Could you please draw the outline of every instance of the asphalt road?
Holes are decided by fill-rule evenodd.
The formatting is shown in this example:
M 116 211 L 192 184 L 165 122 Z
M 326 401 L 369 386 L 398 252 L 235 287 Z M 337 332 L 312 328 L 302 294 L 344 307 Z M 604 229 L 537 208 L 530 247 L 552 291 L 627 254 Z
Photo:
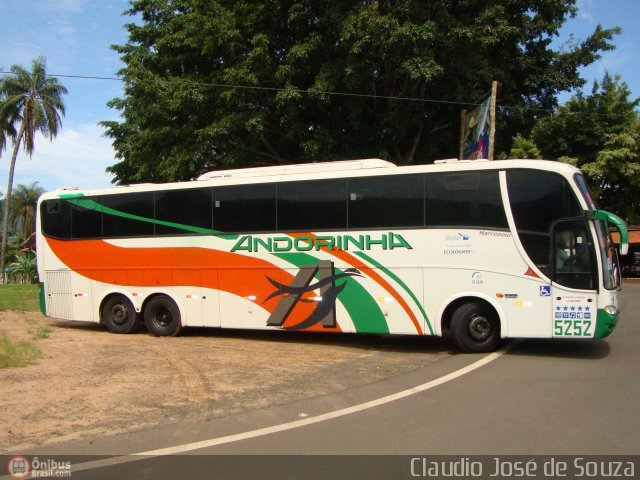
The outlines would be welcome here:
M 414 472 L 407 469 L 411 458 L 448 455 L 463 462 L 471 456 L 545 455 L 553 460 L 561 455 L 639 455 L 640 448 L 640 285 L 625 285 L 623 292 L 623 318 L 612 335 L 603 341 L 526 340 L 509 346 L 510 350 L 502 355 L 455 355 L 423 368 L 370 385 L 323 397 L 196 425 L 170 425 L 135 434 L 99 440 L 80 451 L 78 445 L 58 447 L 48 453 L 133 453 L 202 442 L 171 450 L 188 456 L 117 457 L 86 464 L 93 458 L 81 457 L 84 467 L 100 467 L 74 471 L 72 478 L 189 478 L 215 474 L 215 478 L 299 478 L 301 473 L 307 478 L 325 478 L 330 474 L 335 478 L 411 478 Z M 471 365 L 478 361 L 488 362 L 465 374 L 436 385 L 428 384 Z M 395 393 L 409 391 L 406 395 L 377 405 L 376 400 Z M 263 430 L 276 425 L 286 425 L 279 431 Z M 355 405 L 366 406 L 352 411 L 345 410 Z M 257 455 L 282 455 L 286 457 L 254 457 Z M 334 455 L 366 455 L 362 457 L 338 457 Z M 287 457 L 290 455 L 315 455 L 311 457 Z M 634 476 L 639 476 L 637 457 Z M 422 391 L 410 391 L 420 384 Z M 331 412 L 345 412 L 331 418 Z M 223 439 L 216 444 L 209 439 Z

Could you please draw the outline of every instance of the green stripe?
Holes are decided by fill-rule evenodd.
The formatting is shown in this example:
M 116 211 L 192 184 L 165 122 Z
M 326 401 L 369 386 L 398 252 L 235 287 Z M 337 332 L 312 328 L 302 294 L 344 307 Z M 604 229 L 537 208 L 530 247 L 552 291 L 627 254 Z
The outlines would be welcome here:
M 362 285 L 354 279 L 347 281 L 345 289 L 339 294 L 338 298 L 347 311 L 358 333 L 369 333 L 382 334 L 389 333 L 389 329 L 382 311 L 376 301 Z M 317 265 L 318 259 L 305 253 L 298 253 L 274 253 L 273 255 L 294 265 L 299 268 L 303 265 Z M 336 268 L 336 275 L 344 272 Z
M 395 281 L 399 285 L 405 290 L 415 303 L 419 309 L 432 336 L 434 332 L 427 315 L 421 303 L 412 291 L 397 275 L 363 252 L 359 251 L 360 252 L 354 252 L 355 254 L 363 259 L 381 270 Z
M 46 307 L 45 287 L 45 283 L 44 282 L 40 282 L 39 298 L 39 302 L 41 311 L 44 316 L 47 316 Z
M 127 213 L 107 207 L 98 203 L 93 200 L 82 198 L 67 198 L 66 201 L 79 207 L 89 210 L 93 210 L 104 214 L 116 216 L 133 220 L 165 226 L 194 233 L 203 234 L 210 234 L 228 240 L 233 240 L 238 238 L 238 234 L 229 234 L 214 230 L 177 223 L 159 220 Z
M 75 192 L 71 193 L 62 193 L 57 196 L 62 199 L 66 199 L 73 198 L 82 197 L 85 195 L 82 193 L 78 192 Z

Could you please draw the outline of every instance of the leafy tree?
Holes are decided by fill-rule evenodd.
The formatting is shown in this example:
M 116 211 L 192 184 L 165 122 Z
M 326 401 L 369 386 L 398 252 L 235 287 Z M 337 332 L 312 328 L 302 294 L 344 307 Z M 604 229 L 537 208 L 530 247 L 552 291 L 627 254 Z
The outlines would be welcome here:
M 535 143 L 531 140 L 518 135 L 514 139 L 512 147 L 508 158 L 515 159 L 541 159 L 542 157 L 541 153 Z
M 606 73 L 602 81 L 595 83 L 590 95 L 579 93 L 558 109 L 554 115 L 539 122 L 535 127 L 532 134 L 544 157 L 564 161 L 580 167 L 588 178 L 601 208 L 612 211 L 633 223 L 640 222 L 638 202 L 640 190 L 640 135 L 639 130 L 640 118 L 636 109 L 640 103 L 640 99 L 631 100 L 628 85 L 617 76 L 612 76 Z
M 532 134 L 534 140 L 541 150 L 545 158 L 557 159 L 562 155 L 577 158 L 578 167 L 594 161 L 607 140 L 608 135 L 621 133 L 636 121 L 638 114 L 635 109 L 640 103 L 640 99 L 631 100 L 628 85 L 622 81 L 619 75 L 612 76 L 607 72 L 601 82 L 594 82 L 590 96 L 580 92 L 569 100 L 565 105 L 559 107 L 554 115 L 541 120 L 535 127 Z
M 44 59 L 40 58 L 33 61 L 31 72 L 18 65 L 11 66 L 11 75 L 6 76 L 0 83 L 0 123 L 7 126 L 7 131 L 16 132 L 13 151 L 10 163 L 8 185 L 6 193 L 2 226 L 2 240 L 0 252 L 0 272 L 4 271 L 7 249 L 9 217 L 14 170 L 19 149 L 22 144 L 25 150 L 31 157 L 35 149 L 35 136 L 37 131 L 51 140 L 56 136 L 61 126 L 61 117 L 65 111 L 62 95 L 67 93 L 66 88 L 59 83 L 57 79 L 46 75 L 46 65 Z
M 10 209 L 10 220 L 16 229 L 20 223 L 22 230 L 22 237 L 24 241 L 35 231 L 35 211 L 38 198 L 43 194 L 45 190 L 37 184 L 40 183 L 36 181 L 27 186 L 22 184 L 18 185 L 12 195 Z
M 608 135 L 603 149 L 599 152 L 595 161 L 583 165 L 582 170 L 590 177 L 594 193 L 598 197 L 601 207 L 616 213 L 624 218 L 629 222 L 636 224 L 640 223 L 640 121 L 634 121 L 625 131 Z
M 126 65 L 120 73 L 125 83 L 125 96 L 108 104 L 121 112 L 123 121 L 102 122 L 112 140 L 119 162 L 108 168 L 117 183 L 190 179 L 209 169 L 378 156 L 403 164 L 422 163 L 457 154 L 460 110 L 487 92 L 493 79 L 501 81 L 500 102 L 517 107 L 555 107 L 557 92 L 583 86 L 577 70 L 597 59 L 601 51 L 613 48 L 610 42 L 617 29 L 604 30 L 599 25 L 590 37 L 556 52 L 550 43 L 567 17 L 575 15 L 575 0 L 374 0 L 257 0 L 133 0 L 127 13 L 138 21 L 127 24 L 129 39 L 125 45 L 114 46 Z M 504 110 L 502 124 L 509 140 L 520 130 L 532 127 L 533 117 L 518 109 Z

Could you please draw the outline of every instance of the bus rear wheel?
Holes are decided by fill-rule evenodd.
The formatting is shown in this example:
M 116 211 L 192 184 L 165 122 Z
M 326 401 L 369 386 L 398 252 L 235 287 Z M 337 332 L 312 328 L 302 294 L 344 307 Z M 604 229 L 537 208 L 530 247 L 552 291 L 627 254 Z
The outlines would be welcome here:
M 488 352 L 496 349 L 500 340 L 500 324 L 496 314 L 491 308 L 479 302 L 468 302 L 457 308 L 454 312 L 451 321 L 451 334 L 454 342 L 460 349 L 466 352 Z
M 136 312 L 134 307 L 130 300 L 123 295 L 113 295 L 106 300 L 103 305 L 101 314 L 103 323 L 109 331 L 113 333 L 124 334 L 132 333 L 138 329 L 140 325 L 140 319 Z
M 166 295 L 159 295 L 150 299 L 144 310 L 144 322 L 146 327 L 149 332 L 156 336 L 175 336 L 179 335 L 182 329 L 180 312 L 174 301 Z

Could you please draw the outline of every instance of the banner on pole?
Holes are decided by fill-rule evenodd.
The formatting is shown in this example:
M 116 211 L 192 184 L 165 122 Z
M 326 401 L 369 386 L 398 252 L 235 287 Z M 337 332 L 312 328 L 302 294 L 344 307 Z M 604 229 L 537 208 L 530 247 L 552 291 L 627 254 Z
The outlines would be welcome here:
M 463 123 L 463 138 L 462 159 L 489 159 L 490 128 L 491 95 L 481 104 L 477 108 L 466 114 Z

